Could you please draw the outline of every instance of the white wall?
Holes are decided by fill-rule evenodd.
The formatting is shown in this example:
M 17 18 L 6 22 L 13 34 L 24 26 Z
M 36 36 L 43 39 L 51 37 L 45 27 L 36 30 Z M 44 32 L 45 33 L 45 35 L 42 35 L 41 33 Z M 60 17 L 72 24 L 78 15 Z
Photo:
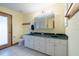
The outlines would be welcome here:
M 74 15 L 70 20 L 69 18 L 68 24 L 68 28 L 67 26 L 66 32 L 69 38 L 68 40 L 68 44 L 69 54 L 71 56 L 79 56 L 79 11 L 78 13 Z

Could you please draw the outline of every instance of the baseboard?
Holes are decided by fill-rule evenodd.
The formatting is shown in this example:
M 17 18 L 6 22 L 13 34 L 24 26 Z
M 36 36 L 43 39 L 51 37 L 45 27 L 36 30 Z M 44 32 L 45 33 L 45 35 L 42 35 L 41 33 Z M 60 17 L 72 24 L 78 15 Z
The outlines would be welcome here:
M 17 42 L 11 45 L 12 46 L 17 45 L 19 42 Z
M 51 55 L 44 53 L 34 49 L 28 47 L 24 47 L 29 49 L 32 50 L 33 50 L 46 55 L 48 56 L 52 56 Z
M 8 46 L 4 48 L 1 48 L 0 50 L 13 46 L 18 44 L 19 42 L 15 43 L 10 45 L 12 46 Z

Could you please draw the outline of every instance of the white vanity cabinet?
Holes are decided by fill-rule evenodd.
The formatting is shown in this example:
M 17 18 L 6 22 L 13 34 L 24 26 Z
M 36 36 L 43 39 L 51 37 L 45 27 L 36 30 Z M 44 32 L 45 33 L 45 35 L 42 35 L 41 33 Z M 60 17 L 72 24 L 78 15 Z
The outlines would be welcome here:
M 66 46 L 68 45 L 67 40 L 62 39 L 64 40 L 58 39 L 56 39 L 55 41 L 54 39 L 55 45 L 54 49 L 55 48 L 54 52 L 55 50 L 55 56 L 66 56 L 68 52 L 67 51 L 68 47 Z
M 44 37 L 36 36 L 28 35 L 23 39 L 25 39 L 24 44 L 25 47 L 31 48 L 35 50 L 39 51 L 43 53 L 45 53 L 49 55 L 56 56 L 67 56 L 68 50 L 68 45 L 67 47 L 68 43 L 67 41 L 69 40 L 64 39 L 52 38 Z

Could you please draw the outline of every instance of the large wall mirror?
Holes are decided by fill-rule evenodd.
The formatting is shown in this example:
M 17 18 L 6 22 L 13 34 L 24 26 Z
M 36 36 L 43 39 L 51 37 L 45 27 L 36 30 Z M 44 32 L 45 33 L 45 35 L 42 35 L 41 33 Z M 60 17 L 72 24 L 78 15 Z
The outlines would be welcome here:
M 42 14 L 35 17 L 34 18 L 34 26 L 35 30 L 40 29 L 54 29 L 55 25 L 55 20 L 54 22 L 55 16 L 56 15 L 52 12 L 50 13 L 42 13 Z

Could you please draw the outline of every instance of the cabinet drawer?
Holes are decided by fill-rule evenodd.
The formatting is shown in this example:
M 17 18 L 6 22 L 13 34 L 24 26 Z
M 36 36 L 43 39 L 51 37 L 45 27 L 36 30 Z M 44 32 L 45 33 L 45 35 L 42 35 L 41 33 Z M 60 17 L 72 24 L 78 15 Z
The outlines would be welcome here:
M 62 40 L 59 39 L 55 40 L 55 46 L 58 45 L 68 46 L 67 45 L 67 40 Z

